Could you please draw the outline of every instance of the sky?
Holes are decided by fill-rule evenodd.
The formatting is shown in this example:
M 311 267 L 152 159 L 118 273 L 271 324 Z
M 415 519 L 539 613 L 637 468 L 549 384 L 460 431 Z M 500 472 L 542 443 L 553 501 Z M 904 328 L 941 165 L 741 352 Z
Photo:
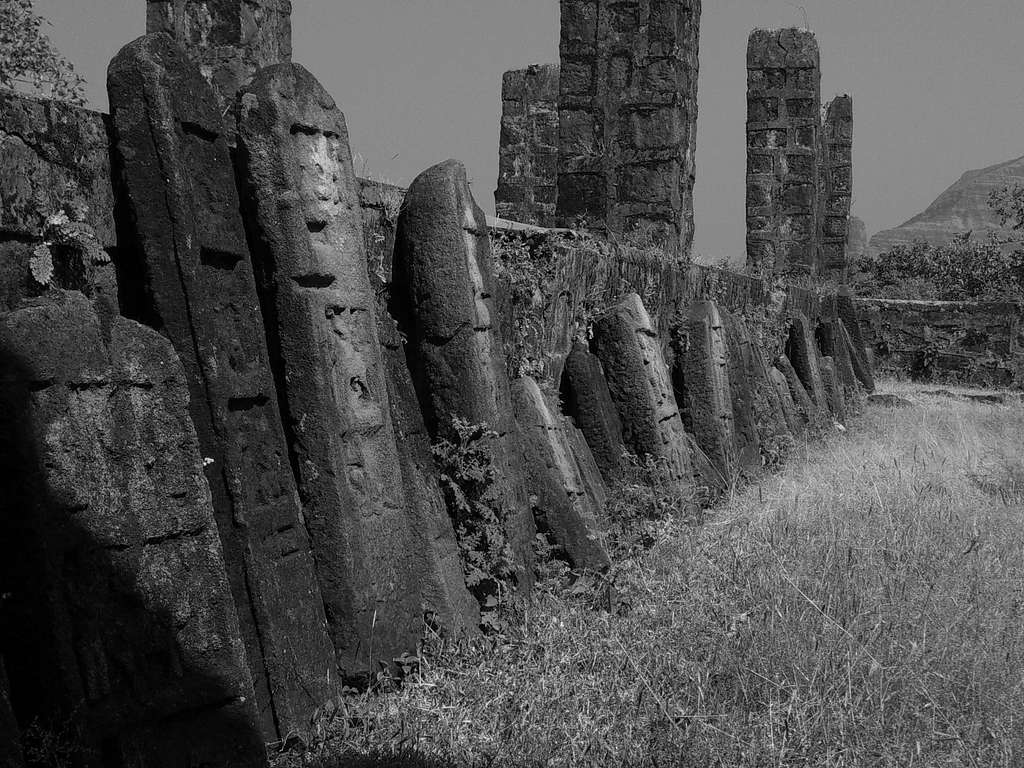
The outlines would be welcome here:
M 870 233 L 895 226 L 922 210 L 965 171 L 1024 156 L 1024 8 L 1019 0 L 798 0 L 705 0 L 701 30 L 694 253 L 710 259 L 744 260 L 745 47 L 751 28 L 807 25 L 817 33 L 822 56 L 822 93 L 824 101 L 839 93 L 851 93 L 855 103 L 854 213 L 865 220 Z M 501 75 L 506 70 L 558 60 L 559 10 L 557 0 L 293 0 L 294 60 L 316 74 L 346 114 L 357 173 L 405 185 L 430 165 L 453 156 L 466 164 L 478 203 L 491 213 L 497 176 Z M 87 95 L 94 108 L 106 109 L 105 70 L 119 47 L 145 32 L 145 0 L 35 0 L 37 11 L 52 21 L 51 38 L 89 82 Z

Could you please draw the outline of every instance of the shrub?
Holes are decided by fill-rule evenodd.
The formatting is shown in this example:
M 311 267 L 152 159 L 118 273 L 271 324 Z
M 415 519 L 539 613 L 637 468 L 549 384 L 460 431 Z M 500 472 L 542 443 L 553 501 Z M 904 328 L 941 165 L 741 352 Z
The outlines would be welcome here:
M 74 70 L 74 66 L 59 54 L 48 37 L 42 30 L 49 22 L 34 12 L 32 0 L 0 0 L 0 87 L 27 91 L 35 95 L 69 102 L 80 105 L 84 104 L 83 89 L 85 82 Z

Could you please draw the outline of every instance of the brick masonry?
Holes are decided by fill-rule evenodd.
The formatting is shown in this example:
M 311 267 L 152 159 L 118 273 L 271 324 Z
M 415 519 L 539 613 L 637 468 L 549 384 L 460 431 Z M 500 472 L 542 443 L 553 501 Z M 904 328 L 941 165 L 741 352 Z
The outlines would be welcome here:
M 693 235 L 692 200 L 697 109 L 697 90 L 700 0 L 561 0 L 559 148 L 557 220 L 561 226 L 585 226 L 617 236 L 639 227 L 648 229 L 674 253 L 689 253 Z
M 853 101 L 847 94 L 834 98 L 826 107 L 823 129 L 821 137 L 819 166 L 821 174 L 819 224 L 819 271 L 843 277 L 848 266 L 847 247 L 849 235 L 852 187 Z
M 559 84 L 559 67 L 555 65 L 532 65 L 524 69 L 506 72 L 503 76 L 498 188 L 495 193 L 496 213 L 500 218 L 545 227 L 555 226 L 559 124 L 558 106 Z
M 818 206 L 820 119 L 820 56 L 817 42 L 812 32 L 798 29 L 760 30 L 750 33 L 747 55 L 748 85 L 746 210 L 747 220 L 747 264 L 763 274 L 815 273 L 817 265 Z

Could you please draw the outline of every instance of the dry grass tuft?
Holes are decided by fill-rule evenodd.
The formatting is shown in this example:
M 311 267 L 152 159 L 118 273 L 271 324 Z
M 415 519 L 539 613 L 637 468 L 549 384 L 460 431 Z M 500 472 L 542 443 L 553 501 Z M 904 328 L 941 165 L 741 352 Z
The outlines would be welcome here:
M 281 756 L 279 765 L 338 766 L 349 764 L 427 766 L 1024 766 L 1024 407 L 979 405 L 923 396 L 901 389 L 918 407 L 892 411 L 872 408 L 849 432 L 820 443 L 798 446 L 787 468 L 728 501 L 702 527 L 673 520 L 658 524 L 653 548 L 617 566 L 618 609 L 611 613 L 594 610 L 588 595 L 541 593 L 520 615 L 516 631 L 475 647 L 443 648 L 424 658 L 420 673 L 397 692 L 349 699 L 322 724 L 324 738 L 303 755 Z

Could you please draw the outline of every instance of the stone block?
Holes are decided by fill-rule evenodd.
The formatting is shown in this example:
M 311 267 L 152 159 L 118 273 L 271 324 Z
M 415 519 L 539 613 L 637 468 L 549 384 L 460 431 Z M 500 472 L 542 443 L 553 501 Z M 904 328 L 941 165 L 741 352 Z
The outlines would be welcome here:
M 780 354 L 774 363 L 775 367 L 783 376 L 788 388 L 797 413 L 804 424 L 821 421 L 822 411 L 813 401 L 791 362 L 786 354 Z
M 144 283 L 138 290 L 148 298 L 142 314 L 168 337 L 183 362 L 191 393 L 191 413 L 199 436 L 231 584 L 267 740 L 307 731 L 312 713 L 337 692 L 336 660 L 326 625 L 323 603 L 291 468 L 245 231 L 220 109 L 214 93 L 182 49 L 167 35 L 148 35 L 123 48 L 109 67 L 108 86 L 124 190 L 136 244 L 134 271 Z
M 868 393 L 872 393 L 875 389 L 873 367 L 867 353 L 859 309 L 855 303 L 853 294 L 848 286 L 841 286 L 836 295 L 835 301 L 837 314 L 849 335 L 852 349 L 851 362 L 858 380 Z
M 795 313 L 791 320 L 789 334 L 786 346 L 786 354 L 814 404 L 821 409 L 827 408 L 827 400 L 821 376 L 818 352 L 811 323 L 802 313 Z
M 734 443 L 739 467 L 747 469 L 760 467 L 760 445 L 755 413 L 753 342 L 745 325 L 730 313 L 722 312 L 722 318 L 726 344 L 726 359 L 729 372 L 730 395 L 733 414 Z
M 670 377 L 655 330 L 639 296 L 631 293 L 595 321 L 594 328 L 595 353 L 602 363 L 612 400 L 622 423 L 624 443 L 631 452 L 639 456 L 649 455 L 663 466 L 667 481 L 685 488 L 692 484 L 692 468 L 682 420 L 675 399 Z
M 103 324 L 91 303 L 81 294 L 56 291 L 0 318 L 0 568 L 0 589 L 5 595 L 0 651 L 9 665 L 11 702 L 19 720 L 79 736 L 72 759 L 92 764 L 91 754 L 102 754 L 104 765 L 163 768 L 176 765 L 266 766 L 266 759 L 253 689 L 203 468 L 204 456 L 189 418 L 187 377 L 170 343 L 155 331 L 120 317 Z
M 512 386 L 512 401 L 516 417 L 523 434 L 525 472 L 529 483 L 531 504 L 539 532 L 546 536 L 575 571 L 605 571 L 611 564 L 601 539 L 600 520 L 604 510 L 598 508 L 581 475 L 563 417 L 550 409 L 536 381 L 528 376 L 516 380 Z
M 536 531 L 519 462 L 518 431 L 512 414 L 510 390 L 503 357 L 504 344 L 498 317 L 491 254 L 485 217 L 470 193 L 464 166 L 451 159 L 420 174 L 409 188 L 398 224 L 390 310 L 408 341 L 406 352 L 426 425 L 433 437 L 453 436 L 452 420 L 457 417 L 474 424 L 486 424 L 500 436 L 492 445 L 497 476 L 496 497 L 505 506 L 506 534 L 516 555 L 519 587 L 527 591 L 532 583 L 533 543 Z
M 561 393 L 564 409 L 584 436 L 587 444 L 605 482 L 611 485 L 618 480 L 623 469 L 624 442 L 621 422 L 616 411 L 600 361 L 582 342 L 576 342 L 566 360 L 561 385 Z
M 827 356 L 823 356 L 820 361 L 821 374 L 829 409 L 835 420 L 842 424 L 846 424 L 848 419 L 846 405 L 846 398 L 843 390 L 843 386 L 838 377 L 833 359 Z
M 786 376 L 777 367 L 772 366 L 768 371 L 769 380 L 777 395 L 782 411 L 783 417 L 790 432 L 794 435 L 798 435 L 803 429 L 805 421 L 796 404 Z

